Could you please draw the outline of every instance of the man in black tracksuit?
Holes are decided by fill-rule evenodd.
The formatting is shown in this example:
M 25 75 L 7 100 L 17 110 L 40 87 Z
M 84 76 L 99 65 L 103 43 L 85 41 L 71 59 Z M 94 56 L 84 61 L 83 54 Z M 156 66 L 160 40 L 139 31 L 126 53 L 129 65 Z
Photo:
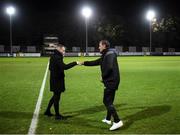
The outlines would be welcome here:
M 77 62 L 73 62 L 68 64 L 65 64 L 63 61 L 63 56 L 65 52 L 65 48 L 64 46 L 59 44 L 50 59 L 49 69 L 50 71 L 50 91 L 54 92 L 53 93 L 53 95 L 49 102 L 48 106 L 44 114 L 48 116 L 52 116 L 50 109 L 54 103 L 55 115 L 55 119 L 60 120 L 64 118 L 59 112 L 59 104 L 61 93 L 65 91 L 65 83 L 64 76 L 65 78 L 64 70 L 70 69 L 76 65 L 77 65 Z
M 99 43 L 99 47 L 101 55 L 102 54 L 101 58 L 98 59 L 94 61 L 86 61 L 81 63 L 85 65 L 86 66 L 93 66 L 100 65 L 101 69 L 102 81 L 103 82 L 105 87 L 104 92 L 103 102 L 107 109 L 107 114 L 106 118 L 101 121 L 108 124 L 111 124 L 111 116 L 113 116 L 114 120 L 114 122 L 110 130 L 114 130 L 119 128 L 124 125 L 118 116 L 118 115 L 113 104 L 114 99 L 115 97 L 115 93 L 118 88 L 120 81 L 120 76 L 118 64 L 117 59 L 117 55 L 115 52 L 115 51 L 109 49 L 110 45 L 110 43 L 106 40 L 101 40 Z

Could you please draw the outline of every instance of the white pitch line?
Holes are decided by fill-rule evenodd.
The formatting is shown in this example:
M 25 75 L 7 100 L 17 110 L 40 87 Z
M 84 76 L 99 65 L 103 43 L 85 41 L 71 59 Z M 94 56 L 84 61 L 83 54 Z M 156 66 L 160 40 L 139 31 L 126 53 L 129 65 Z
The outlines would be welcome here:
M 49 64 L 48 62 L 47 66 L 44 76 L 43 81 L 41 86 L 39 95 L 35 110 L 32 118 L 31 124 L 29 129 L 28 134 L 29 135 L 35 134 L 36 129 L 38 121 L 38 120 L 40 109 L 41 104 L 44 90 L 46 82 L 47 75 L 48 71 Z

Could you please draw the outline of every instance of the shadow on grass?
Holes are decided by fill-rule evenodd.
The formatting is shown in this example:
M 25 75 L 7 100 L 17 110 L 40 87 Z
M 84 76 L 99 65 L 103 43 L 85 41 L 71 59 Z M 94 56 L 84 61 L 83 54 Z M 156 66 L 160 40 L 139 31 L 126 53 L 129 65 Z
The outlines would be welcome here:
M 12 119 L 32 119 L 32 115 L 33 115 L 31 111 L 31 113 L 29 112 L 22 112 L 8 111 L 1 111 L 0 113 L 0 117 Z
M 98 112 L 104 111 L 106 110 L 103 104 L 100 106 L 95 106 L 93 107 L 80 110 L 69 112 L 64 113 L 68 118 L 67 120 L 63 121 L 56 121 L 55 122 L 54 117 L 49 118 L 51 119 L 50 122 L 48 117 L 48 119 L 41 114 L 40 115 L 41 119 L 42 118 L 49 123 L 62 124 L 62 123 L 71 125 L 75 125 L 75 126 L 80 128 L 84 127 L 88 127 L 98 129 L 107 129 L 107 125 L 101 123 L 100 119 L 96 120 L 94 120 L 88 117 L 85 116 L 83 115 L 94 114 Z M 130 115 L 123 117 L 124 125 L 121 129 L 122 130 L 124 130 L 128 128 L 136 121 L 153 117 L 162 115 L 170 111 L 171 110 L 171 106 L 167 105 L 152 106 L 134 107 L 129 107 L 123 108 L 121 107 L 127 105 L 125 104 L 119 104 L 115 105 L 119 113 L 125 110 L 141 109 L 142 110 Z M 1 111 L 0 113 L 0 117 L 12 119 L 32 119 L 32 116 L 33 114 L 29 112 L 21 112 Z
M 95 120 L 91 117 L 87 116 L 90 115 L 95 114 L 99 112 L 106 111 L 106 109 L 104 105 L 100 105 L 98 106 L 94 106 L 89 108 L 78 110 L 73 111 L 69 112 L 64 112 L 63 115 L 64 116 L 68 119 L 64 120 L 57 121 L 59 120 L 54 120 L 54 117 L 44 117 L 43 114 L 40 114 L 40 118 L 49 123 L 55 124 L 59 125 L 64 124 L 72 126 L 72 125 L 78 127 L 76 128 L 82 129 L 82 127 L 86 128 L 101 129 L 106 129 L 110 126 L 101 123 L 101 118 L 96 120 Z M 116 104 L 115 107 L 117 108 L 127 105 L 125 104 Z M 103 119 L 103 116 L 102 117 Z
M 141 111 L 139 111 L 131 115 L 127 116 L 126 116 L 123 118 L 122 118 L 124 122 L 124 126 L 120 129 L 123 130 L 124 130 L 128 128 L 136 121 L 153 117 L 162 115 L 170 111 L 171 110 L 171 106 L 167 105 L 152 106 L 132 107 L 122 108 L 120 107 L 127 105 L 125 104 L 117 104 L 119 105 L 115 105 L 118 111 L 119 112 L 123 112 L 121 111 L 128 110 L 141 109 Z M 66 115 L 69 115 L 70 120 L 69 122 L 67 121 L 63 123 L 65 124 L 69 124 L 78 126 L 83 127 L 87 126 L 93 128 L 103 129 L 107 129 L 107 126 L 102 123 L 100 122 L 102 121 L 89 119 L 87 115 L 87 120 L 84 116 L 82 117 L 77 117 L 75 116 L 80 116 L 86 114 L 93 114 L 98 112 L 105 111 L 105 107 L 102 105 L 100 106 L 96 106 L 89 108 L 81 110 L 70 112 L 63 113 Z
M 127 110 L 131 109 L 144 108 L 144 109 L 138 112 L 137 112 L 134 114 L 124 117 L 123 119 L 125 122 L 124 121 L 124 126 L 121 128 L 124 129 L 130 128 L 128 127 L 136 121 L 149 118 L 162 115 L 170 111 L 171 110 L 171 106 L 167 105 L 159 105 L 159 106 L 139 107 L 126 108 Z M 123 108 L 122 110 L 124 110 Z
M 69 115 L 73 117 L 80 115 L 83 115 L 88 114 L 86 115 L 91 114 L 93 114 L 99 112 L 106 111 L 106 109 L 104 105 L 98 105 L 100 106 L 95 106 L 88 108 L 80 110 L 70 112 L 66 112 L 63 114 L 68 115 Z M 117 108 L 127 105 L 125 104 L 116 104 L 115 107 Z

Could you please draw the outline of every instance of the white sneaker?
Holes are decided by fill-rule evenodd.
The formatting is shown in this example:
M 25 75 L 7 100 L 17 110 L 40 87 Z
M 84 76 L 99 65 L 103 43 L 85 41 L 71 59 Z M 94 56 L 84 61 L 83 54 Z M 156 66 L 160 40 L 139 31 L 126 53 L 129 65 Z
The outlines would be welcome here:
M 106 120 L 106 118 L 101 121 L 107 124 L 110 125 L 111 125 L 111 121 L 110 120 Z
M 120 121 L 117 123 L 113 122 L 113 124 L 111 128 L 108 130 L 112 130 L 110 131 L 115 130 L 123 126 L 123 122 L 121 121 Z

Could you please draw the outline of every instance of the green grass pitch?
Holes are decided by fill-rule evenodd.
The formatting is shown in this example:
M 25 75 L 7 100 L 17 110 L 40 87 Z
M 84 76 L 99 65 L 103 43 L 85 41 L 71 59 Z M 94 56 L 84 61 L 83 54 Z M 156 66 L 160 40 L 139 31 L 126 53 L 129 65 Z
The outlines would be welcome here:
M 180 57 L 148 57 L 118 57 L 119 67 L 120 65 L 121 81 L 119 89 L 116 94 L 115 102 L 114 103 L 118 112 L 118 113 L 124 122 L 124 127 L 116 131 L 108 131 L 109 127 L 100 121 L 106 116 L 106 110 L 102 102 L 103 92 L 103 86 L 100 82 L 100 67 L 91 67 L 77 66 L 69 70 L 65 71 L 66 77 L 66 92 L 62 94 L 61 99 L 60 112 L 66 116 L 70 116 L 67 120 L 59 121 L 54 120 L 54 116 L 50 118 L 43 115 L 43 113 L 52 94 L 49 90 L 49 75 L 47 79 L 42 102 L 38 125 L 36 131 L 37 134 L 74 134 L 78 133 L 89 134 L 120 134 L 131 133 L 136 134 L 140 133 L 149 134 L 159 133 L 157 134 L 180 133 L 180 63 Z M 0 58 L 0 134 L 8 134 L 12 133 L 23 134 L 27 134 L 35 107 L 46 68 L 48 58 Z M 96 57 L 69 57 L 64 59 L 66 63 L 73 61 L 93 60 Z M 54 114 L 54 110 L 52 107 L 52 111 Z

